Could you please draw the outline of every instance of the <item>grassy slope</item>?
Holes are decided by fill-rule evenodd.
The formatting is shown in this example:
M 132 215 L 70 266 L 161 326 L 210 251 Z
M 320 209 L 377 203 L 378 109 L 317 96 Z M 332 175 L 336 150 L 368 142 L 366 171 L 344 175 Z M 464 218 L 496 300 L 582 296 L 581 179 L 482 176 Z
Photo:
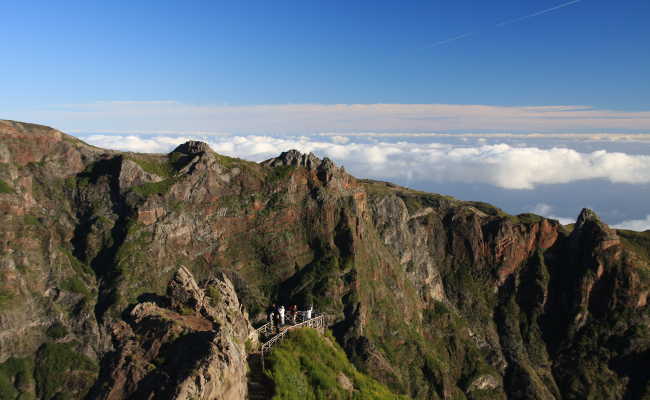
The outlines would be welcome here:
M 636 254 L 639 258 L 637 273 L 646 281 L 650 281 L 650 229 L 643 232 L 639 232 L 628 230 L 616 230 L 624 247 Z
M 302 400 L 319 399 L 407 399 L 407 397 L 395 395 L 385 386 L 357 370 L 347 358 L 344 352 L 330 335 L 323 336 L 313 329 L 306 328 L 292 332 L 286 340 L 275 348 L 269 358 L 270 369 L 266 372 L 275 384 L 275 393 L 274 400 L 282 400 L 297 399 Z

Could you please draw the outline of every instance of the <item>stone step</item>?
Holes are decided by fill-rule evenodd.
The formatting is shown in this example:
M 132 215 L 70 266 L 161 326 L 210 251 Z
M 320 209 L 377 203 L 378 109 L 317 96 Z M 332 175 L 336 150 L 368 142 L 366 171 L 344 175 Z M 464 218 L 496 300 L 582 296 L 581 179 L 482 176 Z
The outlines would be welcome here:
M 249 355 L 248 364 L 249 364 L 248 381 L 248 399 L 253 400 L 267 400 L 272 398 L 273 392 L 273 384 L 264 373 L 262 368 L 261 357 L 259 353 Z

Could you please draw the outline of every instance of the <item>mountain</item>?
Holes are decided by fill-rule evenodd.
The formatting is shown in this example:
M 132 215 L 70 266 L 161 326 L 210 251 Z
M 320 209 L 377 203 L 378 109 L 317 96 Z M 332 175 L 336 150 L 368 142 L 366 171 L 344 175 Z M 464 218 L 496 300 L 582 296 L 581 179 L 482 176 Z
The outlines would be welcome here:
M 95 148 L 50 127 L 0 120 L 0 398 L 225 398 L 245 398 L 245 353 L 256 345 L 252 324 L 265 319 L 264 310 L 272 302 L 313 306 L 329 315 L 334 339 L 357 370 L 395 393 L 418 399 L 650 399 L 650 315 L 647 300 L 650 284 L 650 234 L 608 228 L 591 210 L 584 209 L 572 227 L 532 214 L 512 216 L 491 205 L 411 190 L 390 183 L 356 179 L 331 161 L 292 150 L 259 164 L 214 153 L 205 142 L 186 142 L 167 155 L 120 152 Z

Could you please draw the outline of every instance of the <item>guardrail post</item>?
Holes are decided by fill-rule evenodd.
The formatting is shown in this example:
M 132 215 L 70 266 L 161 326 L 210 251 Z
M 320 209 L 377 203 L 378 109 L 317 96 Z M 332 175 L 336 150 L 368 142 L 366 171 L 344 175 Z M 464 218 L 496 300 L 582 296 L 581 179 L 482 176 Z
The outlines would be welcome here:
M 264 353 L 270 350 L 273 345 L 282 340 L 287 333 L 288 332 L 293 329 L 303 327 L 310 327 L 318 330 L 322 334 L 326 325 L 325 324 L 325 316 L 322 314 L 308 320 L 305 320 L 297 324 L 288 327 L 284 330 L 274 336 L 266 342 L 261 344 L 261 351 L 260 351 L 262 368 L 264 369 Z M 274 323 L 270 322 L 255 330 L 259 333 L 266 332 L 270 327 L 271 331 Z

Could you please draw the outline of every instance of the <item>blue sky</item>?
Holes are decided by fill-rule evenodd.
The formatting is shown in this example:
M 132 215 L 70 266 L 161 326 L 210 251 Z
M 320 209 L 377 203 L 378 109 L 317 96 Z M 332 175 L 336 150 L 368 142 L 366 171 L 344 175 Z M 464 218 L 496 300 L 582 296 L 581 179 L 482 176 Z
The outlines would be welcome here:
M 244 1 L 129 1 L 0 2 L 0 84 L 0 118 L 47 124 L 100 146 L 135 151 L 162 152 L 191 137 L 206 140 L 220 153 L 260 160 L 292 147 L 333 158 L 358 176 L 389 180 L 428 191 L 450 194 L 462 199 L 490 201 L 512 213 L 531 211 L 568 221 L 584 206 L 593 207 L 607 222 L 637 229 L 650 229 L 650 224 L 650 124 L 650 1 L 644 0 L 617 2 L 601 0 L 426 1 Z
M 583 0 L 553 11 L 499 27 L 497 24 L 561 5 L 563 1 L 428 1 L 246 1 L 242 2 L 206 1 L 122 1 L 100 2 L 51 1 L 5 2 L 1 3 L 0 46 L 4 61 L 0 64 L 3 92 L 0 104 L 4 110 L 30 109 L 53 105 L 88 103 L 101 100 L 172 100 L 191 104 L 390 103 L 425 103 L 507 105 L 587 105 L 599 108 L 630 110 L 650 110 L 650 23 L 650 2 L 643 0 L 616 2 L 601 0 Z M 432 45 L 470 32 L 472 36 L 437 46 Z

